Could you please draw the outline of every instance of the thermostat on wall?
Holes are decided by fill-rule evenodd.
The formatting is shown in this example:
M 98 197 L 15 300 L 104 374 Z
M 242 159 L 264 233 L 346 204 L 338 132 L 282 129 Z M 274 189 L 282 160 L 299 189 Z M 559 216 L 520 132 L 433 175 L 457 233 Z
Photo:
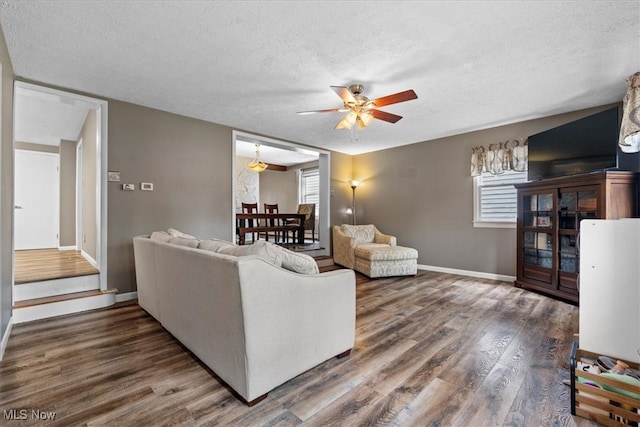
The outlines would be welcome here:
M 140 185 L 140 189 L 144 191 L 153 191 L 153 183 L 146 183 L 142 182 Z

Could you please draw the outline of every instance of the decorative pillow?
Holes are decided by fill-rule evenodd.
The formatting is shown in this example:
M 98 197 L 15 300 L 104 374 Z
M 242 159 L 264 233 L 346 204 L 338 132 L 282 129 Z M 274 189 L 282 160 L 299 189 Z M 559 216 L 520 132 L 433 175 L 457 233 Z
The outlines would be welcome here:
M 319 274 L 319 270 L 316 262 L 310 255 L 294 252 L 278 246 L 282 254 L 282 268 L 302 274 Z
M 185 246 L 193 248 L 198 248 L 200 244 L 200 240 L 196 239 L 188 238 L 176 237 L 172 237 L 167 241 L 170 243 L 182 246 Z
M 264 259 L 268 262 L 278 267 L 282 267 L 282 256 L 277 246 L 271 243 L 263 241 L 257 241 L 250 245 L 233 245 L 221 247 L 215 252 L 230 255 L 237 256 L 256 255 Z
M 156 241 L 167 242 L 173 237 L 164 231 L 156 231 L 151 234 L 150 239 Z
M 173 237 L 178 237 L 188 239 L 198 239 L 195 236 L 187 234 L 175 229 L 171 228 L 168 230 L 168 234 L 172 236 Z
M 356 244 L 365 243 L 369 243 L 374 242 L 376 229 L 374 225 L 354 225 L 342 224 L 341 227 L 343 233 L 349 236 L 354 238 Z
M 219 239 L 211 238 L 212 239 L 202 240 L 199 247 L 201 249 L 210 251 L 214 252 L 218 252 L 222 248 L 231 246 L 232 247 L 237 247 L 234 243 Z

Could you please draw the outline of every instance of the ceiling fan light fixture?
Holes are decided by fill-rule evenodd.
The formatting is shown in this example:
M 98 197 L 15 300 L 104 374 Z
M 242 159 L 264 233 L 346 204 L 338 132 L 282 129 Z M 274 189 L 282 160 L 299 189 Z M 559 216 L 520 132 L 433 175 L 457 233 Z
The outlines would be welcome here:
M 367 111 L 364 111 L 358 115 L 359 120 L 358 123 L 360 128 L 366 127 L 367 126 L 372 122 L 373 118 L 374 118 L 372 114 Z
M 248 168 L 253 171 L 258 173 L 262 172 L 268 168 L 268 165 L 260 160 L 259 144 L 255 144 L 256 146 L 256 157 L 252 162 L 247 165 Z
M 402 116 L 378 110 L 379 107 L 417 99 L 417 95 L 411 89 L 371 100 L 362 94 L 364 90 L 364 85 L 360 84 L 353 84 L 348 87 L 338 86 L 330 86 L 343 101 L 343 108 L 339 108 L 298 112 L 298 114 L 305 114 L 331 112 L 348 112 L 333 129 L 352 129 L 352 134 L 355 130 L 355 139 L 353 134 L 351 138 L 357 140 L 357 129 L 362 129 L 369 125 L 373 119 L 377 119 L 391 123 L 395 123 L 400 120 Z
M 351 128 L 356 121 L 356 115 L 354 112 L 350 112 L 342 118 L 340 122 L 337 124 L 335 128 L 336 130 L 341 129 L 351 129 Z

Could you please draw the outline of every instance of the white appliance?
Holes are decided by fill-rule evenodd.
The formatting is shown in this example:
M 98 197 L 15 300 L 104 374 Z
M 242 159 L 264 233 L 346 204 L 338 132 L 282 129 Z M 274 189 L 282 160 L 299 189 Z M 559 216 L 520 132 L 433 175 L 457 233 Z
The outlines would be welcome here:
M 587 351 L 640 363 L 640 219 L 621 219 L 617 220 L 583 220 L 580 225 L 579 332 L 579 347 Z

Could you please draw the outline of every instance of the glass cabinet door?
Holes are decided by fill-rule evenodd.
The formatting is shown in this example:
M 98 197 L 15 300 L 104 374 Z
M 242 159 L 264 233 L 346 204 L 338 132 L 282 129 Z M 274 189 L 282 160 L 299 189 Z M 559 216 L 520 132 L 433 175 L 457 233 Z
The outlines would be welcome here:
M 554 244 L 554 238 L 552 232 L 554 221 L 554 193 L 541 193 L 539 194 L 524 194 L 522 200 L 522 217 L 523 223 L 522 240 L 523 260 L 525 264 L 532 265 L 549 269 L 553 268 Z
M 559 270 L 570 273 L 579 273 L 579 267 L 577 245 L 577 236 L 568 234 L 566 235 L 563 234 L 559 236 Z
M 559 211 L 559 221 L 558 228 L 561 230 L 579 230 L 580 221 L 584 219 L 592 219 L 599 218 L 598 199 L 598 190 L 586 188 L 577 191 L 561 192 L 559 195 L 558 207 Z
M 540 227 L 551 228 L 553 225 L 553 194 L 548 193 L 546 194 L 536 194 L 523 196 L 523 227 Z
M 552 235 L 548 233 L 529 231 L 525 231 L 523 240 L 524 262 L 527 264 L 535 265 L 546 268 L 552 268 L 552 260 L 553 252 Z

